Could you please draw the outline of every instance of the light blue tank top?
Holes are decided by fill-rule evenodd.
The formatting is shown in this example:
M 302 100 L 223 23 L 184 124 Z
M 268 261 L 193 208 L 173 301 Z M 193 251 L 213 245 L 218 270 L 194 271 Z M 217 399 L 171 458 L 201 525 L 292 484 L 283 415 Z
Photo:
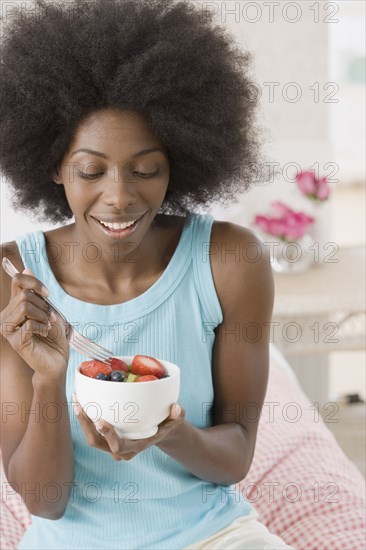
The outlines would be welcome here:
M 74 370 L 85 358 L 71 349 L 67 375 L 66 389 L 72 434 L 75 465 L 74 486 L 64 516 L 58 520 L 50 520 L 32 516 L 32 523 L 19 545 L 19 549 L 120 549 L 180 549 L 206 538 L 228 525 L 238 517 L 249 514 L 253 507 L 235 487 L 206 482 L 198 478 L 157 447 L 152 446 L 129 461 L 114 461 L 109 454 L 89 446 L 73 412 L 71 402 L 74 389 Z M 50 290 L 52 300 L 74 326 L 85 335 L 120 355 L 144 354 L 173 362 L 181 368 L 181 385 L 179 402 L 186 410 L 186 420 L 199 428 L 212 426 L 211 410 L 214 396 L 211 365 L 215 329 L 224 319 L 215 289 L 208 254 L 213 217 L 209 214 L 188 214 L 179 243 L 165 271 L 149 289 L 137 297 L 121 304 L 111 305 L 98 305 L 81 301 L 66 293 L 58 283 L 53 273 L 51 261 L 47 256 L 43 231 L 38 231 L 20 236 L 16 240 L 23 262 Z M 50 499 L 54 496 L 50 480 Z

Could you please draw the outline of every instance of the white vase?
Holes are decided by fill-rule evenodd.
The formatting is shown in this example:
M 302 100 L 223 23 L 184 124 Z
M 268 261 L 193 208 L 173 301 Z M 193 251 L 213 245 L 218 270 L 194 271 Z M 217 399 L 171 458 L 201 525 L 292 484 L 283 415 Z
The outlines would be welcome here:
M 313 253 L 313 263 L 318 266 L 321 266 L 330 261 L 339 245 L 332 240 L 333 232 L 333 206 L 331 198 L 319 203 L 312 202 L 312 210 L 310 214 L 316 219 L 308 228 L 308 234 L 312 237 L 313 241 L 312 249 Z
M 307 233 L 304 236 L 296 241 L 281 241 L 272 242 L 271 261 L 273 270 L 278 273 L 300 273 L 310 268 L 313 263 L 313 251 L 310 249 L 313 243 L 313 239 Z

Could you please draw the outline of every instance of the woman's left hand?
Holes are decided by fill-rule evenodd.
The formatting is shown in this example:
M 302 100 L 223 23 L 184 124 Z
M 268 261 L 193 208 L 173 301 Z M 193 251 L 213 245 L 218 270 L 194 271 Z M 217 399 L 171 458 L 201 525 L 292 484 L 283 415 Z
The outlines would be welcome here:
M 81 406 L 76 400 L 75 394 L 73 394 L 73 401 L 74 411 L 78 419 L 86 437 L 87 441 L 90 446 L 110 453 L 113 459 L 117 461 L 124 460 L 128 461 L 147 448 L 164 440 L 167 441 L 177 436 L 180 428 L 185 420 L 185 409 L 176 403 L 171 406 L 169 417 L 159 424 L 158 432 L 153 436 L 148 438 L 136 440 L 123 439 L 117 433 L 113 426 L 102 419 L 94 422 L 85 414 Z

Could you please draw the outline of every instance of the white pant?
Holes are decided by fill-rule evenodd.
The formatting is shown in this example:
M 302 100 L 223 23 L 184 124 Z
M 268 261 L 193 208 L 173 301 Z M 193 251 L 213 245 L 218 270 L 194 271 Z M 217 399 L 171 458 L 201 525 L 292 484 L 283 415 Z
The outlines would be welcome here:
M 235 520 L 228 526 L 206 539 L 193 544 L 183 550 L 278 550 L 296 550 L 291 546 L 287 545 L 280 537 L 271 533 L 264 524 L 257 520 L 258 512 L 253 510 L 250 514 L 240 517 Z

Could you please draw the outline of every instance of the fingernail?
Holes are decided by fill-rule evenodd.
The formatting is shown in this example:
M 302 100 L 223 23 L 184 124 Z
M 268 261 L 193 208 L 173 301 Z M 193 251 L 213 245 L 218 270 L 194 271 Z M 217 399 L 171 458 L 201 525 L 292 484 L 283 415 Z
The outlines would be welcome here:
M 81 412 L 81 406 L 78 404 L 74 402 L 73 404 L 73 408 L 76 415 L 79 416 Z
M 103 427 L 103 423 L 99 420 L 98 420 L 94 422 L 95 426 L 98 429 L 96 430 L 101 430 Z
M 43 284 L 41 289 L 42 291 L 42 293 L 43 295 L 48 296 L 50 293 L 48 289 Z
M 51 311 L 50 315 L 50 319 L 55 322 L 57 321 L 57 316 L 55 312 L 53 311 Z
M 175 412 L 176 416 L 179 416 L 181 412 L 181 408 L 179 404 L 175 404 Z

